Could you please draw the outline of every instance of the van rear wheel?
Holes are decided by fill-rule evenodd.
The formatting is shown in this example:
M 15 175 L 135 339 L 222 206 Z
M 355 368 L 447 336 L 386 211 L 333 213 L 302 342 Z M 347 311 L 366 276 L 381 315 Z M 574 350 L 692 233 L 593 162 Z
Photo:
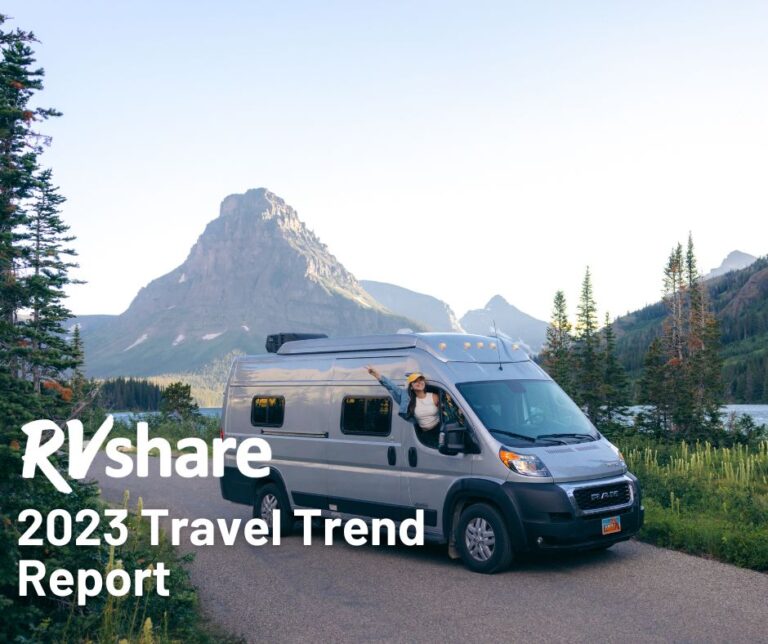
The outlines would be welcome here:
M 286 495 L 281 486 L 273 483 L 269 483 L 260 487 L 256 496 L 253 509 L 253 517 L 261 519 L 265 521 L 271 534 L 273 531 L 273 514 L 274 510 L 280 510 L 280 531 L 281 535 L 286 536 L 290 534 L 293 526 L 293 519 L 289 502 Z
M 470 506 L 462 512 L 458 523 L 456 543 L 463 562 L 468 568 L 476 572 L 491 574 L 507 568 L 510 564 L 513 556 L 509 534 L 502 517 L 496 509 L 485 503 L 478 503 Z

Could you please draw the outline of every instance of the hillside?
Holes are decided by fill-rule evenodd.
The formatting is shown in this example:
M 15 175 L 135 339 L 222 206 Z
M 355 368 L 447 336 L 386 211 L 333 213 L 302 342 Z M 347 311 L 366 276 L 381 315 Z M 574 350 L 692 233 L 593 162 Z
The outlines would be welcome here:
M 459 332 L 463 330 L 450 306 L 441 300 L 429 295 L 412 291 L 396 285 L 387 283 L 367 280 L 361 280 L 360 284 L 373 298 L 395 314 L 401 315 L 420 322 L 430 331 Z
M 724 362 L 724 378 L 728 403 L 768 403 L 768 257 L 762 257 L 746 268 L 715 277 L 705 282 L 712 307 L 721 325 Z M 666 308 L 662 301 L 616 319 L 617 349 L 620 358 L 632 377 L 637 377 L 641 370 L 645 352 L 652 339 L 661 334 L 663 320 L 666 314 Z

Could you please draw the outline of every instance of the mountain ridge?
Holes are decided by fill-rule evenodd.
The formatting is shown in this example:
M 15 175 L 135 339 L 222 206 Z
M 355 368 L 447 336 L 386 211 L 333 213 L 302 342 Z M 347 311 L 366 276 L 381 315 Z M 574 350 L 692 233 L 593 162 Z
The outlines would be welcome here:
M 450 306 L 443 301 L 430 295 L 414 291 L 391 283 L 368 280 L 361 280 L 360 284 L 375 300 L 383 305 L 392 312 L 423 323 L 428 330 L 435 331 L 462 332 L 463 330 Z
M 483 309 L 476 309 L 468 311 L 460 320 L 460 324 L 467 332 L 487 335 L 493 333 L 494 323 L 497 331 L 506 335 L 512 339 L 523 343 L 531 354 L 536 354 L 540 352 L 545 340 L 548 323 L 538 319 L 522 311 L 510 303 L 502 296 L 498 294 L 492 297 Z
M 723 373 L 726 401 L 737 403 L 768 403 L 768 256 L 762 256 L 745 268 L 734 270 L 705 281 L 706 291 L 713 310 L 721 326 L 722 354 L 724 358 Z M 618 318 L 614 322 L 617 340 L 617 355 L 632 377 L 637 378 L 641 371 L 645 353 L 653 338 L 660 336 L 667 310 L 663 300 Z
M 96 376 L 129 375 L 142 376 L 199 369 L 219 357 L 232 351 L 263 353 L 266 334 L 282 331 L 319 332 L 335 335 L 392 332 L 405 326 L 421 328 L 417 323 L 387 311 L 364 290 L 350 272 L 342 266 L 284 200 L 263 187 L 227 196 L 221 203 L 219 215 L 208 223 L 181 265 L 143 286 L 124 313 L 110 318 L 101 316 L 94 328 L 83 327 L 87 374 Z

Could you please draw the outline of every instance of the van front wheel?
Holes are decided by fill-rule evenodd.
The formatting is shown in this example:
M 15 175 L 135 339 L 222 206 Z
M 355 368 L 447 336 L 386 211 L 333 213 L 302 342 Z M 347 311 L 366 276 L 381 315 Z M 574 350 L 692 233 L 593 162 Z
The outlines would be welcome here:
M 293 526 L 293 519 L 289 502 L 282 488 L 274 483 L 269 483 L 260 487 L 255 499 L 253 511 L 253 517 L 263 519 L 267 524 L 271 534 L 273 531 L 273 514 L 274 510 L 280 510 L 280 531 L 281 535 L 285 536 L 289 535 Z
M 456 543 L 463 561 L 466 566 L 473 571 L 488 574 L 492 574 L 508 567 L 512 560 L 512 550 L 509 535 L 503 519 L 497 510 L 483 502 L 469 506 L 462 512 L 458 523 Z

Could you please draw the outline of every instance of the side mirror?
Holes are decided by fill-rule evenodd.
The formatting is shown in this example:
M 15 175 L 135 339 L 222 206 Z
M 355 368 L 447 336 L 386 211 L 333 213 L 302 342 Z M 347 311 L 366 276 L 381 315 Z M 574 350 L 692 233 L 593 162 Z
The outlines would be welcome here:
M 444 423 L 440 428 L 438 444 L 438 450 L 441 454 L 448 455 L 454 455 L 465 451 L 465 446 L 466 428 L 456 423 Z

